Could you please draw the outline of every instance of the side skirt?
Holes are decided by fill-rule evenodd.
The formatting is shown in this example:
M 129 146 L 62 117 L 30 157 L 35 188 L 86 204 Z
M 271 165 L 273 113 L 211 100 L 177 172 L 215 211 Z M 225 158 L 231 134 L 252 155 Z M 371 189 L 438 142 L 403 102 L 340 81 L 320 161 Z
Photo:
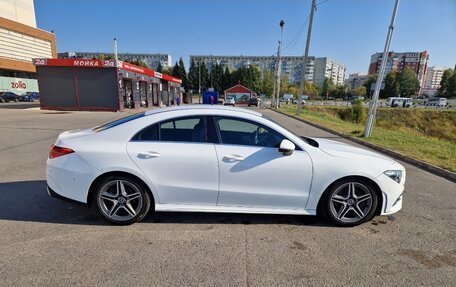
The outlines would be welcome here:
M 169 211 L 176 212 L 197 212 L 220 213 L 239 213 L 262 214 L 272 214 L 305 215 L 316 215 L 316 210 L 296 209 L 272 209 L 252 207 L 240 206 L 217 206 L 195 205 L 173 204 L 155 204 L 155 211 L 161 211 L 165 212 Z

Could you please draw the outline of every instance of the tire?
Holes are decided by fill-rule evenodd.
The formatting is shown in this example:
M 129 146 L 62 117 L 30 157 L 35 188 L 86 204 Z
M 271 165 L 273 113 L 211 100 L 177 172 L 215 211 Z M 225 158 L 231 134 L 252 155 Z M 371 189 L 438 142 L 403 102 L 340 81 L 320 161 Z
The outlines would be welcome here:
M 323 198 L 322 211 L 325 218 L 331 223 L 340 226 L 349 227 L 358 225 L 368 221 L 374 217 L 378 202 L 378 196 L 372 184 L 364 180 L 358 179 L 346 179 L 338 182 L 331 187 L 325 194 Z
M 118 225 L 128 225 L 142 220 L 147 214 L 151 205 L 151 200 L 146 188 L 143 183 L 139 182 L 135 178 L 126 176 L 109 176 L 103 180 L 98 184 L 94 193 L 94 200 L 97 211 L 104 219 L 111 223 Z

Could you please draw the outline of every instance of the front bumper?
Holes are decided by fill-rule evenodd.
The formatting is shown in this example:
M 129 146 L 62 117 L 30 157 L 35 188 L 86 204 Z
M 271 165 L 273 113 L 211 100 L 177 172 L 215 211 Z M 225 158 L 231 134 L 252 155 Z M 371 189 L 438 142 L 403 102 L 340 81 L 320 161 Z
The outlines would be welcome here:
M 403 177 L 400 183 L 396 182 L 384 174 L 377 177 L 377 181 L 379 184 L 382 191 L 383 201 L 382 209 L 380 215 L 386 215 L 398 212 L 402 207 L 404 193 L 405 173 L 405 169 L 403 172 Z

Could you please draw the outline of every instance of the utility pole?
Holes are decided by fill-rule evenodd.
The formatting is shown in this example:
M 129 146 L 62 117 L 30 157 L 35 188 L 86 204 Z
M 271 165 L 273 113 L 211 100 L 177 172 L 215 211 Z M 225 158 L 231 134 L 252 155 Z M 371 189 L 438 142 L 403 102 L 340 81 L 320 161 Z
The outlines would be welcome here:
M 308 55 L 311 37 L 313 19 L 316 6 L 316 0 L 312 0 L 311 7 L 308 30 L 304 57 L 303 60 L 303 64 L 301 77 L 300 86 L 298 91 L 297 100 L 297 107 L 296 114 L 299 115 L 301 111 L 301 99 L 304 91 L 305 83 L 305 77 L 307 73 L 307 67 Z
M 379 70 L 377 81 L 376 81 L 374 93 L 371 100 L 368 117 L 366 123 L 364 137 L 367 138 L 371 135 L 375 118 L 377 107 L 378 100 L 382 82 L 384 77 L 386 64 L 387 62 L 390 45 L 393 33 L 395 20 L 400 0 L 396 0 L 392 16 L 390 25 L 388 31 L 385 45 L 381 62 L 380 71 Z
M 114 48 L 114 57 L 116 64 L 117 67 L 118 56 L 117 49 L 117 41 L 115 37 L 113 40 L 114 44 L 113 42 Z
M 201 61 L 198 62 L 199 76 L 198 80 L 199 82 L 199 87 L 198 92 L 199 90 L 198 94 L 199 92 L 199 102 L 201 105 Z
M 278 108 L 278 103 L 280 96 L 280 91 L 281 71 L 281 50 L 283 34 L 283 28 L 285 24 L 285 23 L 282 19 L 279 24 L 281 29 L 281 34 L 278 48 L 277 59 L 277 64 L 276 83 L 276 95 L 274 104 L 274 108 Z
M 274 72 L 274 82 L 273 91 L 272 95 L 271 108 L 275 108 L 276 95 L 277 85 L 277 64 L 278 66 L 277 59 L 279 58 L 276 58 L 276 60 Z M 277 50 L 277 54 L 278 56 L 278 52 Z M 278 49 L 279 51 L 279 46 Z

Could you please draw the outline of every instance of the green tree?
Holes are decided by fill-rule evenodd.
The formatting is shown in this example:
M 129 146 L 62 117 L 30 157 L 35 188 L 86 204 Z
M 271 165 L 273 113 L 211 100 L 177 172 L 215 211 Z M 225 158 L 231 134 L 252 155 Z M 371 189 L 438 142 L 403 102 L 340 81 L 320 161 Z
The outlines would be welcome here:
M 382 98 L 391 97 L 399 97 L 401 92 L 400 88 L 399 73 L 393 70 L 386 75 L 384 82 L 385 82 L 385 86 L 384 90 L 381 94 Z
M 173 73 L 173 68 L 171 67 L 167 67 L 163 69 L 162 73 L 169 75 L 172 75 Z
M 279 97 L 283 97 L 284 94 L 288 93 L 289 85 L 289 79 L 287 75 L 282 75 L 280 81 L 280 88 Z
M 275 81 L 273 73 L 269 70 L 266 70 L 266 71 L 263 76 L 261 87 L 261 93 L 265 94 L 268 97 L 272 97 L 272 95 L 274 87 L 274 81 Z
M 201 92 L 206 91 L 210 86 L 209 72 L 205 63 L 203 62 L 199 62 L 198 64 L 200 76 L 201 82 Z
M 453 73 L 449 80 L 448 87 L 448 92 L 447 97 L 450 98 L 456 98 L 456 72 L 453 72 Z
M 147 64 L 141 60 L 137 59 L 128 59 L 123 61 L 130 63 L 134 65 L 140 66 L 145 68 L 149 68 Z
M 356 96 L 366 96 L 367 90 L 365 86 L 359 86 L 359 87 L 353 90 L 353 94 Z
M 366 94 L 369 98 L 371 97 L 373 93 L 373 88 L 371 91 L 371 86 L 376 83 L 378 76 L 377 74 L 372 74 L 374 75 L 369 75 L 368 79 L 363 85 L 366 89 Z
M 303 95 L 307 95 L 314 99 L 317 98 L 320 92 L 319 89 L 319 87 L 312 82 L 310 81 L 306 81 L 305 83 Z
M 188 76 L 188 85 L 190 90 L 193 90 L 194 93 L 197 93 L 199 88 L 199 72 L 198 67 L 195 61 L 192 59 L 190 64 Z
M 325 99 L 328 97 L 335 88 L 335 86 L 331 79 L 327 78 L 325 78 L 322 88 L 321 92 L 321 96 Z
M 334 85 L 330 91 L 330 96 L 334 98 L 342 98 L 346 96 L 348 89 L 349 88 L 345 85 L 344 84 L 340 85 Z
M 210 80 L 211 78 L 212 87 L 217 91 L 221 92 L 223 89 L 223 76 L 224 72 L 222 66 L 219 64 L 217 63 L 211 67 Z
M 448 97 L 446 98 L 456 97 L 456 73 L 455 71 L 451 69 L 446 69 L 448 70 L 445 70 L 442 76 L 442 79 L 440 83 L 440 87 L 438 90 L 438 95 L 442 97 Z
M 188 91 L 189 87 L 188 80 L 187 72 L 186 72 L 184 63 L 182 58 L 180 58 L 179 61 L 178 68 L 178 72 L 179 76 L 178 76 L 182 81 L 182 86 L 184 87 L 185 91 Z
M 162 67 L 161 62 L 159 62 L 159 63 L 156 70 L 158 73 L 162 73 L 163 71 L 163 65 Z
M 419 92 L 420 88 L 420 84 L 416 76 L 415 72 L 414 72 L 410 69 L 407 68 L 397 74 L 397 79 L 399 83 L 400 95 L 403 97 L 411 97 L 412 95 L 416 95 Z
M 257 93 L 259 93 L 261 89 L 261 70 L 257 67 L 252 65 L 248 67 L 243 67 L 234 72 L 233 75 L 232 81 L 236 81 L 237 80 L 243 85 Z
M 232 86 L 232 80 L 231 82 L 232 74 L 228 67 L 225 67 L 225 69 L 223 73 L 222 80 L 222 88 L 221 92 L 224 91 Z
M 172 76 L 174 77 L 178 77 L 179 79 L 179 67 L 177 62 L 176 62 L 172 69 Z

